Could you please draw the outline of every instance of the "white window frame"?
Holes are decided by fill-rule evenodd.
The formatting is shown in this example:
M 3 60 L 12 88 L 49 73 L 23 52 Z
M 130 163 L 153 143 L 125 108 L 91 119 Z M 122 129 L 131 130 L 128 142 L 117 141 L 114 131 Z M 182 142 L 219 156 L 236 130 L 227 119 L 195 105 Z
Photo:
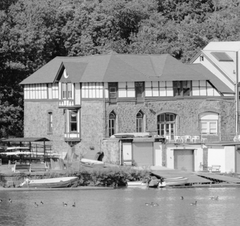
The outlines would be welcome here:
M 218 135 L 219 119 L 219 115 L 216 113 L 211 112 L 208 112 L 201 114 L 200 119 L 200 131 L 201 135 Z
M 174 140 L 174 136 L 176 135 L 176 131 L 177 115 L 174 113 L 168 112 L 164 112 L 166 113 L 159 114 L 157 118 L 157 125 L 158 135 L 164 136 L 165 137 L 169 140 Z M 161 118 L 165 119 L 162 122 Z M 170 117 L 167 119 L 165 118 Z M 173 120 L 170 119 L 172 118 Z
M 139 111 L 136 116 L 136 132 L 143 132 L 145 131 L 144 124 L 144 115 L 142 111 Z

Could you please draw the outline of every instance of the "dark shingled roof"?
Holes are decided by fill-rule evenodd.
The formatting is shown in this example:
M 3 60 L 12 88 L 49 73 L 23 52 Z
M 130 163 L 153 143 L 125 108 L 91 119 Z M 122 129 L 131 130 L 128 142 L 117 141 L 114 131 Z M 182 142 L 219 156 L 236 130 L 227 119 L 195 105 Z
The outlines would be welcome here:
M 23 84 L 53 83 L 59 74 L 60 66 L 63 65 L 66 69 L 68 73 L 72 78 L 74 82 L 115 82 L 138 81 L 165 81 L 188 80 L 207 80 L 205 76 L 197 71 L 192 69 L 190 66 L 182 63 L 168 54 L 158 55 L 149 54 L 147 55 L 119 54 L 112 53 L 104 55 L 98 55 L 79 57 L 57 57 L 52 60 L 27 78 L 20 83 Z

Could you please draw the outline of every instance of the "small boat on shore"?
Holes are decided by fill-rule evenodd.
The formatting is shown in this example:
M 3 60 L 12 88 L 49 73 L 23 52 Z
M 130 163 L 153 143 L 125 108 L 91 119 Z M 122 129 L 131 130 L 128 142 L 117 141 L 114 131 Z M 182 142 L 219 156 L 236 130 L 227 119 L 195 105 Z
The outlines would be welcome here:
M 158 179 L 153 179 L 148 182 L 136 181 L 131 181 L 127 182 L 127 186 L 130 187 L 141 187 L 158 188 L 162 188 L 168 186 L 174 186 L 183 185 L 187 183 L 188 179 L 189 178 L 183 177 L 175 177 L 173 178 L 166 178 L 162 180 Z
M 158 187 L 161 188 L 168 186 L 174 186 L 183 185 L 187 183 L 188 179 L 189 178 L 183 177 L 176 177 L 172 178 L 167 178 L 165 179 L 161 182 L 159 182 Z
M 128 187 L 148 187 L 148 183 L 147 183 L 140 181 L 128 181 L 127 184 Z
M 30 179 L 26 178 L 22 184 L 20 184 L 20 187 L 28 188 L 63 188 L 70 187 L 73 183 L 75 181 L 79 178 L 77 177 L 58 177 L 60 178 L 56 178 L 38 179 Z

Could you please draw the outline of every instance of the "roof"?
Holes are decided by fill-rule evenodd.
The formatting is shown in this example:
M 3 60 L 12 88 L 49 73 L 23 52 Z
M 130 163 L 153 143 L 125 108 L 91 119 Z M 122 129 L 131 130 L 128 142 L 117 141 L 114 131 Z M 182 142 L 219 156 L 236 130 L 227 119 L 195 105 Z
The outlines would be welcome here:
M 217 89 L 218 90 L 223 93 L 233 93 L 233 91 L 223 82 L 215 75 L 210 71 L 203 65 L 199 63 L 194 63 L 196 64 L 191 64 L 190 67 L 202 74 L 204 74 L 208 81 L 209 80 Z
M 240 50 L 240 41 L 225 41 L 227 42 L 222 41 L 220 42 L 211 42 L 203 48 L 205 49 L 203 50 L 214 50 L 218 51 L 216 50 L 225 51 L 233 51 L 235 52 Z
M 53 83 L 56 79 L 59 79 L 60 67 L 64 67 L 71 78 L 75 82 L 110 82 L 145 81 L 165 81 L 188 80 L 206 80 L 206 77 L 202 74 L 193 69 L 188 65 L 184 64 L 170 55 L 168 54 L 157 55 L 149 54 L 142 55 L 109 53 L 111 54 L 77 57 L 57 57 L 52 60 L 27 78 L 20 83 L 23 84 Z
M 1 141 L 6 142 L 38 142 L 43 141 L 41 142 L 50 141 L 48 138 L 42 137 L 23 137 L 21 138 L 14 138 L 4 139 Z
M 231 141 L 220 141 L 218 142 L 206 143 L 207 146 L 239 146 L 240 144 L 240 143 L 238 140 L 237 142 Z

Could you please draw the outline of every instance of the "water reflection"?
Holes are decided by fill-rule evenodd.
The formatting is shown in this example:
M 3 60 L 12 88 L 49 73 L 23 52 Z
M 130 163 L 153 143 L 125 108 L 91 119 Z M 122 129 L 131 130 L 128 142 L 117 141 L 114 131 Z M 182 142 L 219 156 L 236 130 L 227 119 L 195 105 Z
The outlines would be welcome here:
M 46 225 L 57 226 L 62 225 L 67 226 L 82 225 L 103 225 L 107 226 L 120 225 L 122 226 L 127 225 L 135 226 L 144 225 L 164 225 L 168 226 L 175 225 L 183 226 L 198 225 L 204 225 L 233 226 L 238 225 L 240 218 L 239 212 L 240 208 L 240 188 L 201 188 L 196 189 L 136 189 L 96 190 L 53 191 L 10 192 L 0 191 L 0 197 L 3 201 L 0 204 L 0 225 L 15 226 L 22 225 L 26 226 L 39 225 Z M 211 199 L 212 196 L 219 196 L 218 200 Z M 145 205 L 152 202 L 158 205 Z M 12 203 L 7 202 L 10 197 L 12 199 Z M 198 205 L 191 205 L 196 200 Z M 67 204 L 64 207 L 63 202 Z M 72 206 L 75 202 L 75 207 Z

